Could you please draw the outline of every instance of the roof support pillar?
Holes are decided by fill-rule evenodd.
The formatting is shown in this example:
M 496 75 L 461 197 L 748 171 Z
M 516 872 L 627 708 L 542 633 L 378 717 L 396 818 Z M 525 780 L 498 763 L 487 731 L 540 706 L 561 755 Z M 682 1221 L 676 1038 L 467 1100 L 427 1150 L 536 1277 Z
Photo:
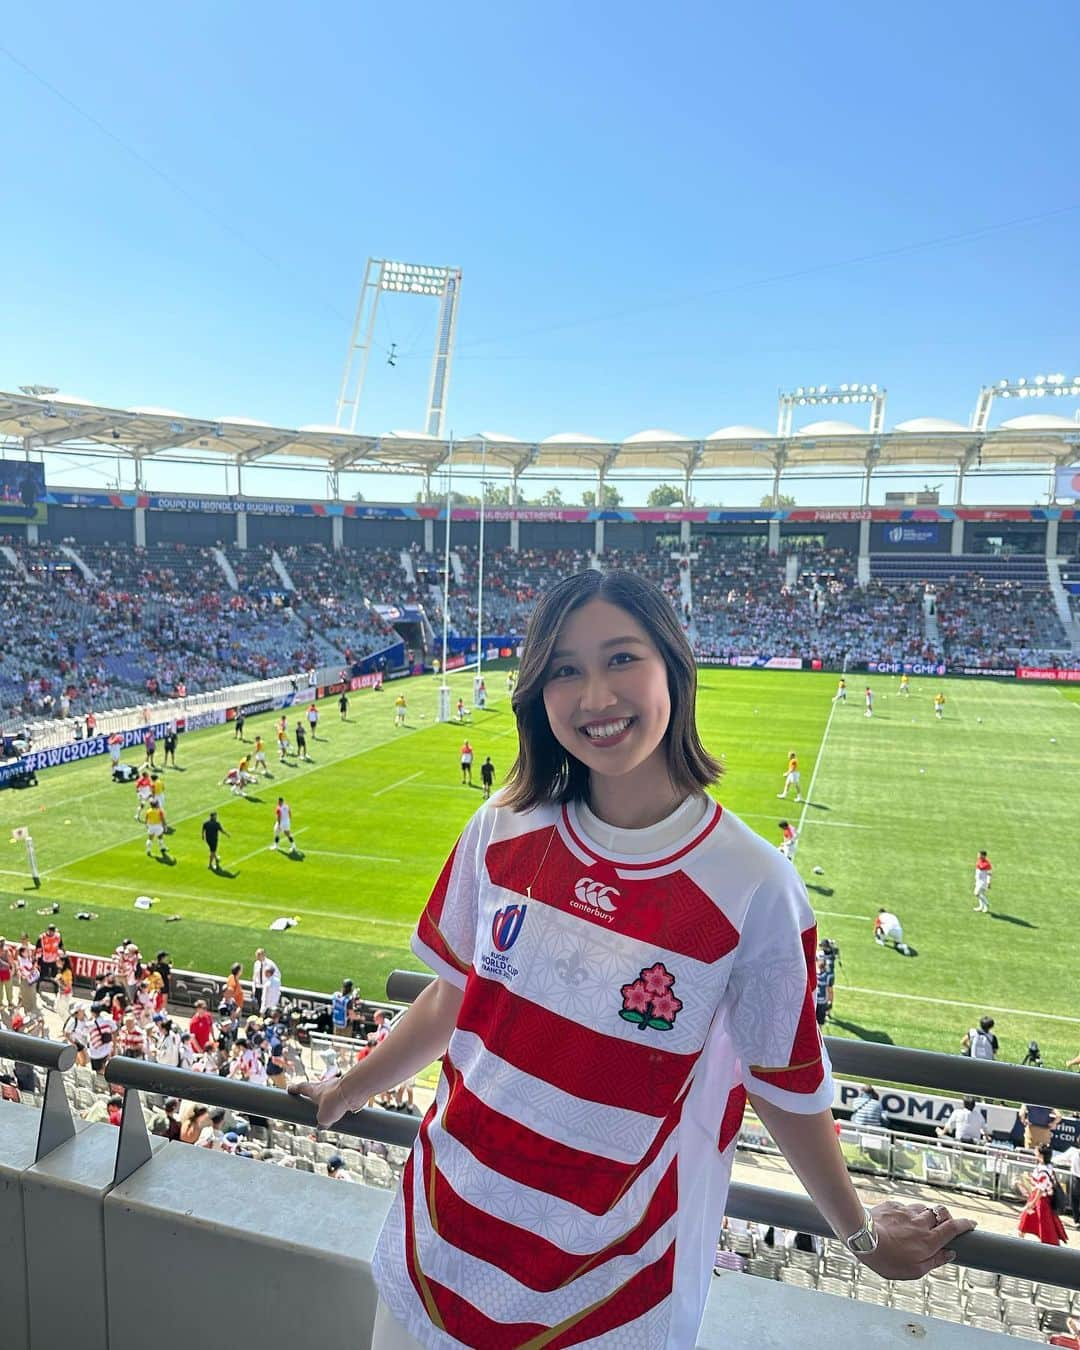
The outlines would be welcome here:
M 780 519 L 770 519 L 768 523 L 767 548 L 769 555 L 775 556 L 779 553 L 780 545 Z
M 134 487 L 136 492 L 140 492 L 144 491 L 145 485 L 143 470 L 142 456 L 137 453 L 133 455 L 134 477 Z
M 520 522 L 516 515 L 511 516 L 509 535 L 509 546 L 512 553 L 518 553 L 520 549 Z M 511 508 L 517 508 L 519 497 L 519 470 L 514 470 L 512 474 L 509 491 L 509 504 Z
M 335 552 L 340 552 L 343 546 L 343 531 L 344 517 L 340 515 L 335 515 L 331 517 L 331 536 L 332 550 Z
M 248 520 L 246 511 L 242 510 L 237 510 L 235 517 L 235 525 L 236 529 L 235 538 L 235 542 L 238 549 L 242 550 L 246 550 L 248 546 L 247 526 Z
M 863 482 L 862 506 L 870 506 L 870 497 L 871 477 L 880 457 L 880 446 L 876 441 L 867 453 L 865 464 L 865 470 Z

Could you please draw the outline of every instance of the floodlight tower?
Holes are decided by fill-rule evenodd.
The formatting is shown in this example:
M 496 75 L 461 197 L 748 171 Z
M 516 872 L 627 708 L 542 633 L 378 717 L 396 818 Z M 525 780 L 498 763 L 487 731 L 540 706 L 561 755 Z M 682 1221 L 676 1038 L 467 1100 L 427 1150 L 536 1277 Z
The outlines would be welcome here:
M 794 406 L 821 405 L 845 405 L 865 403 L 871 404 L 869 434 L 876 437 L 883 432 L 886 401 L 886 390 L 875 384 L 844 383 L 837 386 L 818 385 L 800 386 L 790 392 L 781 392 L 778 397 L 778 437 L 784 439 L 791 437 Z
M 420 265 L 368 258 L 357 306 L 337 406 L 336 425 L 342 427 L 348 414 L 348 430 L 354 433 L 370 354 L 379 299 L 383 292 L 436 297 L 441 301 L 432 362 L 425 428 L 427 434 L 441 438 L 443 426 L 456 331 L 457 310 L 462 278 L 461 268 Z
M 782 444 L 777 452 L 774 476 L 774 503 L 778 500 L 781 472 L 787 457 L 787 450 L 783 443 L 791 438 L 794 407 L 802 406 L 870 404 L 870 420 L 868 432 L 872 442 L 866 454 L 863 496 L 865 505 L 869 502 L 870 478 L 880 453 L 879 437 L 883 434 L 887 391 L 875 383 L 842 383 L 837 386 L 821 385 L 800 386 L 789 392 L 780 392 L 778 396 L 778 437 Z
M 1069 379 L 1061 373 L 1046 375 L 1039 374 L 1030 379 L 1023 377 L 1014 380 L 1002 379 L 995 384 L 983 386 L 971 419 L 971 429 L 981 435 L 986 432 L 994 398 L 1038 398 L 1050 396 L 1080 398 L 1080 373 Z

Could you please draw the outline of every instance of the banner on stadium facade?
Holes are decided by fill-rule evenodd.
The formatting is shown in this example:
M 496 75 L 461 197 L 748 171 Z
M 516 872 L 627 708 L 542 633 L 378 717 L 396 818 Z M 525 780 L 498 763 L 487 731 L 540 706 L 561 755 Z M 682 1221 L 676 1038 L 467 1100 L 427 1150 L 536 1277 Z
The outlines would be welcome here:
M 1080 464 L 1069 467 L 1059 467 L 1056 472 L 1055 493 L 1056 498 L 1079 500 L 1080 496 Z
M 107 754 L 109 737 L 100 734 L 82 740 L 38 751 L 30 751 L 19 758 L 27 770 L 37 771 Z M 160 741 L 172 725 L 166 721 L 144 727 L 134 728 L 118 733 L 123 737 L 122 750 L 141 744 L 148 730 Z
M 1080 669 L 1063 669 L 1052 667 L 1029 667 L 1021 666 L 1016 669 L 1015 674 L 1018 679 L 1051 681 L 1055 682 L 1080 683 Z
M 960 1098 L 950 1098 L 899 1089 L 879 1088 L 879 1098 L 882 1111 L 889 1119 L 889 1126 L 903 1128 L 904 1124 L 935 1128 L 946 1122 L 961 1104 Z M 1011 1136 L 1017 1128 L 1018 1108 L 979 1100 L 990 1131 L 998 1136 Z M 834 1108 L 849 1112 L 862 1091 L 862 1085 L 835 1079 Z M 1056 1149 L 1070 1147 L 1080 1122 L 1071 1119 L 1062 1121 L 1055 1130 L 1053 1142 Z
M 21 757 L 0 762 L 0 789 L 10 784 L 26 780 L 29 772 Z
M 867 661 L 864 666 L 868 673 L 887 674 L 903 674 L 923 676 L 944 676 L 949 672 L 945 664 L 929 662 L 885 661 Z
M 226 710 L 222 708 L 203 710 L 177 719 L 177 730 L 191 732 L 215 725 L 223 725 L 226 721 Z
M 699 656 L 696 663 L 701 666 L 754 669 L 801 670 L 805 661 L 800 657 L 768 657 L 757 655 L 733 655 L 729 656 Z
M 891 525 L 883 531 L 883 539 L 886 544 L 893 547 L 902 547 L 908 545 L 937 545 L 940 539 L 940 528 L 937 524 L 915 525 L 898 524 Z
M 1015 679 L 1017 672 L 1015 667 L 1001 668 L 995 668 L 968 666 L 953 669 L 952 673 L 970 677 L 980 678 Z
M 483 515 L 491 521 L 578 523 L 635 523 L 670 524 L 765 523 L 776 520 L 799 524 L 857 523 L 861 521 L 947 523 L 957 520 L 991 522 L 1038 522 L 1076 519 L 1073 507 L 997 508 L 899 508 L 895 507 L 682 509 L 503 506 L 487 508 Z M 446 520 L 445 505 L 284 500 L 231 496 L 208 496 L 120 491 L 114 492 L 47 489 L 43 486 L 39 506 L 43 512 L 46 506 L 198 512 L 216 515 L 241 514 L 286 517 L 415 521 Z M 1080 467 L 1058 470 L 1058 496 L 1078 496 L 1075 483 Z M 454 506 L 451 519 L 460 522 L 476 522 L 481 514 L 478 506 Z M 20 471 L 27 466 L 15 461 Z
M 229 722 L 234 721 L 239 714 L 246 718 L 263 712 L 279 710 L 291 707 L 296 704 L 298 696 L 294 689 L 284 694 L 254 700 L 235 707 L 229 707 L 224 710 L 224 721 Z

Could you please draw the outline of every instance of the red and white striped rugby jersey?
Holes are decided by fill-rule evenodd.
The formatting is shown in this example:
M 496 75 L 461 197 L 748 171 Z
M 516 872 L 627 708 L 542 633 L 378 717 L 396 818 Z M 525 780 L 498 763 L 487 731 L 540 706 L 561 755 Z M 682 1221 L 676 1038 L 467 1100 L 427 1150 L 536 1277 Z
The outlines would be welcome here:
M 832 1105 L 832 1079 L 812 1008 L 816 928 L 803 885 L 789 861 L 713 801 L 690 832 L 659 855 L 606 853 L 583 835 L 575 807 L 543 807 L 517 815 L 494 801 L 481 808 L 460 837 L 421 916 L 412 948 L 433 970 L 465 991 L 438 1087 L 378 1244 L 374 1265 L 379 1290 L 395 1319 L 425 1346 L 502 1348 L 590 1345 L 646 1350 L 693 1347 L 705 1301 L 747 1089 L 789 1111 L 816 1112 Z

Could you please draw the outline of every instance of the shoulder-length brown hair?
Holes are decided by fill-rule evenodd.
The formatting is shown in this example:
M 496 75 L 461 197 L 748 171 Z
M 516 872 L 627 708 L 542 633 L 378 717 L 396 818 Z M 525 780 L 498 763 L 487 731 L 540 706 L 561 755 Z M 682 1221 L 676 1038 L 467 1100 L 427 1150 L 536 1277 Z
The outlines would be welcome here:
M 499 803 L 521 812 L 544 803 L 559 803 L 587 798 L 589 771 L 581 761 L 564 749 L 551 730 L 543 698 L 552 652 L 567 616 L 593 599 L 602 599 L 623 609 L 637 621 L 657 646 L 666 667 L 671 710 L 665 741 L 669 778 L 676 789 L 698 794 L 721 775 L 721 765 L 703 748 L 695 723 L 696 667 L 689 643 L 668 600 L 654 584 L 629 571 L 615 570 L 603 573 L 593 569 L 564 578 L 543 594 L 532 614 L 526 634 L 517 683 L 511 700 L 519 732 L 519 750 Z

